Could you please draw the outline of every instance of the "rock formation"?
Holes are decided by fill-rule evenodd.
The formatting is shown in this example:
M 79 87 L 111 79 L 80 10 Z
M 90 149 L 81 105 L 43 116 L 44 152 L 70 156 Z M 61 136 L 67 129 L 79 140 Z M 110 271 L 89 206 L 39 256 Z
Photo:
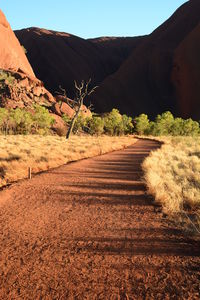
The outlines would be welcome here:
M 34 73 L 27 59 L 23 48 L 20 44 L 18 40 L 13 32 L 2 11 L 0 9 L 0 68 L 3 69 L 15 71 L 19 71 L 20 70 L 30 76 L 35 77 Z
M 198 50 L 198 43 L 200 15 L 200 0 L 190 0 L 183 5 L 163 24 L 149 36 L 134 38 L 102 38 L 86 40 L 68 34 L 35 28 L 24 29 L 15 33 L 28 52 L 28 56 L 37 77 L 44 81 L 48 89 L 54 93 L 60 85 L 67 90 L 69 96 L 73 98 L 73 79 L 79 80 L 92 78 L 94 84 L 98 84 L 99 88 L 92 95 L 90 99 L 96 111 L 101 112 L 110 110 L 114 107 L 119 108 L 122 113 L 126 113 L 133 116 L 143 112 L 148 114 L 152 117 L 166 110 L 170 110 L 177 115 L 199 119 L 200 115 L 199 105 L 200 93 L 198 85 Z
M 37 104 L 45 106 L 50 108 L 55 101 L 54 97 L 46 90 L 41 81 L 34 77 L 30 77 L 26 74 L 21 72 L 16 72 L 5 70 L 0 70 L 0 107 L 13 108 L 19 107 L 20 108 L 30 108 Z
M 31 66 L 28 61 L 24 49 L 17 39 L 5 17 L 2 11 L 0 11 L 0 107 L 11 108 L 24 108 L 29 110 L 32 109 L 35 104 L 39 104 L 48 108 L 55 120 L 54 126 L 53 126 L 56 131 L 61 133 L 65 133 L 66 127 L 61 117 L 63 113 L 71 117 L 72 117 L 75 111 L 62 101 L 60 105 L 48 90 L 44 86 L 43 82 L 36 78 Z M 83 116 L 86 112 L 92 114 L 84 106 L 82 109 Z M 58 98 L 57 101 L 61 102 Z M 55 111 L 55 114 L 51 113 Z
M 70 98 L 74 98 L 74 79 L 78 82 L 82 80 L 86 81 L 91 77 L 93 85 L 98 85 L 109 75 L 117 71 L 120 66 L 136 46 L 142 42 L 143 37 L 131 38 L 102 38 L 86 40 L 70 34 L 37 28 L 22 29 L 24 30 L 14 31 L 17 37 L 27 50 L 27 55 L 37 77 L 44 82 L 47 89 L 54 93 L 59 90 L 59 86 L 65 89 Z
M 200 117 L 200 24 L 195 27 L 193 31 L 189 34 L 186 37 L 180 44 L 175 51 L 173 63 L 173 67 L 171 77 L 173 83 L 175 87 L 176 93 L 177 104 L 179 109 L 182 116 L 186 118 L 192 116 L 199 121 Z
M 177 115 L 184 117 L 200 118 L 200 111 L 199 106 L 200 92 L 197 86 L 199 59 L 198 55 L 199 35 L 199 27 L 197 27 L 200 21 L 200 0 L 190 0 L 182 6 L 162 25 L 150 35 L 138 46 L 121 66 L 117 72 L 106 78 L 92 96 L 92 102 L 98 111 L 103 111 L 112 109 L 112 107 L 117 107 L 123 112 L 131 115 L 135 115 L 143 112 L 147 113 L 152 117 L 166 110 L 170 110 Z M 173 64 L 177 64 L 180 72 L 173 75 L 174 71 Z M 177 79 L 182 82 L 177 85 Z M 188 56 L 190 51 L 191 60 Z M 176 77 L 176 81 L 174 83 L 174 77 Z

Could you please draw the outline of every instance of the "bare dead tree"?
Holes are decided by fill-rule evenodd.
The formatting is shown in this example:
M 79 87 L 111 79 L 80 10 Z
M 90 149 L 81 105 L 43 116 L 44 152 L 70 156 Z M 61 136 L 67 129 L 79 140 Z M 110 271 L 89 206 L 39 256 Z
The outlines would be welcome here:
M 61 91 L 56 91 L 55 93 L 60 96 L 62 96 L 62 98 L 60 106 L 61 108 L 62 103 L 66 103 L 67 104 L 72 108 L 74 108 L 75 104 L 73 100 L 69 99 L 67 95 L 66 90 L 59 85 L 59 90 Z
M 75 113 L 70 124 L 68 131 L 66 135 L 66 139 L 70 139 L 69 138 L 73 130 L 74 125 L 79 115 L 85 98 L 93 93 L 97 87 L 98 86 L 93 87 L 90 91 L 89 89 L 89 85 L 91 81 L 91 79 L 89 79 L 86 83 L 83 79 L 79 85 L 75 80 L 74 83 L 76 91 L 76 94 L 74 102 L 75 106 Z

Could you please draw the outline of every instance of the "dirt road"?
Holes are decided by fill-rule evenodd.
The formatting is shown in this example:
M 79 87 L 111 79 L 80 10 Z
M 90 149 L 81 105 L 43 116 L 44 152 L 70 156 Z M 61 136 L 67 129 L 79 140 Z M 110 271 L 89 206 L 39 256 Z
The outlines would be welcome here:
M 159 146 L 156 142 L 140 140 L 135 144 L 124 150 L 78 162 L 72 163 L 36 176 L 31 180 L 17 183 L 0 193 L 0 299 L 92 299 L 200 299 L 200 243 L 194 241 L 172 225 L 167 219 L 162 217 L 162 213 L 154 209 L 152 199 L 146 195 L 145 187 L 142 181 L 141 163 L 151 150 Z

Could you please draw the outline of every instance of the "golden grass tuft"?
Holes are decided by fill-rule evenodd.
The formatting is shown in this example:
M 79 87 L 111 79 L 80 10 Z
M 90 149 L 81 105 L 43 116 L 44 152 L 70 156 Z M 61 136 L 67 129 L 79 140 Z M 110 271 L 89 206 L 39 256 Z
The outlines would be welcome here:
M 26 136 L 22 135 L 17 135 L 9 136 L 0 136 L 0 187 L 4 186 L 11 182 L 28 177 L 28 168 L 31 167 L 33 173 L 50 169 L 72 161 L 76 161 L 81 159 L 95 156 L 127 147 L 138 140 L 130 136 L 115 137 L 103 136 L 99 137 L 87 136 L 72 136 L 68 141 L 63 137 L 30 135 Z
M 198 218 L 200 217 L 200 137 L 165 137 L 157 139 L 164 142 L 161 148 L 151 153 L 149 157 L 147 157 L 143 163 L 144 176 L 149 192 L 154 196 L 156 201 L 160 203 L 166 213 L 177 213 L 185 211 L 192 211 L 196 213 Z

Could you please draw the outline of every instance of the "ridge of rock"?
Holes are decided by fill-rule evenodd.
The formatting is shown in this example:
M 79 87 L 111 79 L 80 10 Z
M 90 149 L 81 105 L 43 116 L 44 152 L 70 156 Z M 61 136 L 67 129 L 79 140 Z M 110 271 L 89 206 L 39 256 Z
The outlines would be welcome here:
M 19 69 L 30 76 L 35 77 L 34 73 L 30 64 L 29 63 L 27 58 L 22 47 L 19 42 L 11 28 L 5 16 L 1 10 L 0 11 L 0 68 L 14 71 L 18 71 Z

